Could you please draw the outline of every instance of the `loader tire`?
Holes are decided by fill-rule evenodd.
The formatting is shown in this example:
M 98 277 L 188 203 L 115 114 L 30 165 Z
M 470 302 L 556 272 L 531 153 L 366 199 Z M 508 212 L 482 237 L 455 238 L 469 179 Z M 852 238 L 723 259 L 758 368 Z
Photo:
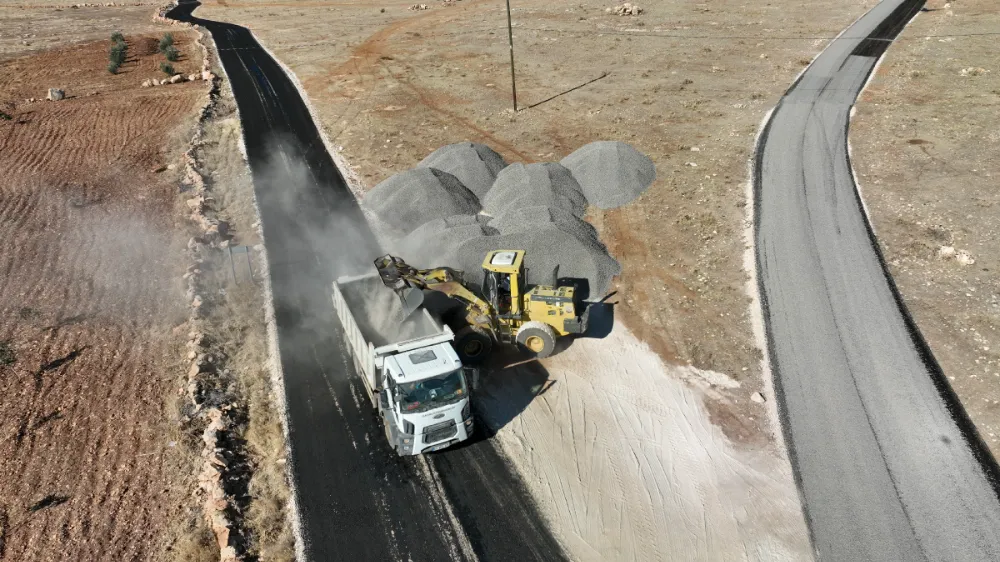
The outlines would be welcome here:
M 545 358 L 550 356 L 555 351 L 556 339 L 555 333 L 551 326 L 541 322 L 532 321 L 524 324 L 518 332 L 516 338 L 517 343 L 522 352 L 531 357 L 538 358 Z
M 475 364 L 480 363 L 486 359 L 492 349 L 493 341 L 491 337 L 487 332 L 472 326 L 466 326 L 457 332 L 454 342 L 454 346 L 457 354 L 464 364 Z

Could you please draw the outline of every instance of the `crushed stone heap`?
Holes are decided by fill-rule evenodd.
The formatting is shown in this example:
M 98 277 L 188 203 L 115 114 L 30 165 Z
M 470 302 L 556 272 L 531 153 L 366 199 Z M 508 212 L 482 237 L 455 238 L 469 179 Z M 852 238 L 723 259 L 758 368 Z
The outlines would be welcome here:
M 406 235 L 428 221 L 455 215 L 476 215 L 480 209 L 479 199 L 471 192 L 453 174 L 430 168 L 415 168 L 395 175 L 378 184 L 366 194 L 361 206 L 367 213 L 377 218 L 378 230 L 385 231 L 392 236 Z
M 514 164 L 504 168 L 482 200 L 484 212 L 492 216 L 498 216 L 512 209 L 543 205 L 567 210 L 581 218 L 586 212 L 587 200 L 577 182 L 568 169 L 557 163 L 539 163 L 537 164 Z
M 583 146 L 559 162 L 570 170 L 590 204 L 604 210 L 621 207 L 633 201 L 651 185 L 656 176 L 655 166 L 650 158 L 624 143 L 616 141 L 597 141 Z
M 436 169 L 453 175 L 481 201 L 486 193 L 490 189 L 501 170 L 507 167 L 507 163 L 501 156 L 486 145 L 468 142 L 464 142 L 444 146 L 436 150 L 419 163 L 417 167 Z
M 385 250 L 417 268 L 448 266 L 464 272 L 466 282 L 475 288 L 482 283 L 482 260 L 489 251 L 504 249 L 524 249 L 530 284 L 556 284 L 557 279 L 586 279 L 589 300 L 604 298 L 613 277 L 621 272 L 621 267 L 600 240 L 596 228 L 582 219 L 589 204 L 606 210 L 629 203 L 643 193 L 656 177 L 652 160 L 625 143 L 602 141 L 583 146 L 558 163 L 518 164 L 507 165 L 499 155 L 484 145 L 458 143 L 438 149 L 412 170 L 395 175 L 372 189 L 362 203 Z

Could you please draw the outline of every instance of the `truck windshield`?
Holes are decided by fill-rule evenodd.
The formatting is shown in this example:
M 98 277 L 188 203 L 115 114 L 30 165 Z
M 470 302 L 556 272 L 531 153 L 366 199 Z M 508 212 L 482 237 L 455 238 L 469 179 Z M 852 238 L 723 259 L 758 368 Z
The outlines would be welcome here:
M 411 383 L 402 383 L 398 384 L 401 411 L 410 413 L 427 410 L 460 400 L 467 392 L 466 382 L 461 369 L 447 374 Z

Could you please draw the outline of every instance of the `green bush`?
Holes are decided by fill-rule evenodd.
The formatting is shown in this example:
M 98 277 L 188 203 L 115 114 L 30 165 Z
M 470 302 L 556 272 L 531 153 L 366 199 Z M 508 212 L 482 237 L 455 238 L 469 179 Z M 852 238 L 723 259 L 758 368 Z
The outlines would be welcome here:
M 124 37 L 121 33 L 116 31 L 111 36 L 111 41 L 114 43 L 123 43 L 125 42 Z
M 163 37 L 159 43 L 159 48 L 160 52 L 166 52 L 167 48 L 172 46 L 174 42 L 172 35 L 170 33 L 166 33 Z
M 112 74 L 117 74 L 117 73 L 119 69 L 119 64 L 116 63 L 112 61 L 113 62 L 109 62 L 108 67 L 108 71 Z
M 164 51 L 164 55 L 168 61 L 175 62 L 179 60 L 180 53 L 176 48 L 172 46 L 168 46 Z
M 0 366 L 5 366 L 14 364 L 16 361 L 16 354 L 8 341 L 0 341 Z
M 125 62 L 126 54 L 126 48 L 117 46 L 111 48 L 109 58 L 110 62 L 119 66 Z
M 161 62 L 160 65 L 160 69 L 166 74 L 171 76 L 175 74 L 174 69 L 171 65 L 165 62 Z

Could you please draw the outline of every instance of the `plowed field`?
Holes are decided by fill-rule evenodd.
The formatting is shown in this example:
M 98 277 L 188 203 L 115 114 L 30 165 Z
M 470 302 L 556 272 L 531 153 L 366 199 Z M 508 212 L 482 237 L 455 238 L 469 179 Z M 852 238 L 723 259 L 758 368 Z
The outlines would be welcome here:
M 145 560 L 157 558 L 169 546 L 169 528 L 189 508 L 193 471 L 173 439 L 168 406 L 181 367 L 172 329 L 186 318 L 179 286 L 183 255 L 176 172 L 163 168 L 178 161 L 208 87 L 203 81 L 140 89 L 142 80 L 161 74 L 155 36 L 128 36 L 129 58 L 116 76 L 107 71 L 109 41 L 84 43 L 17 58 L 0 59 L 0 110 L 11 118 L 0 120 L 0 457 L 0 560 Z M 194 72 L 202 61 L 193 33 L 172 32 L 182 55 L 177 71 Z M 27 100 L 44 97 L 49 87 L 64 88 L 67 98 L 61 102 Z

